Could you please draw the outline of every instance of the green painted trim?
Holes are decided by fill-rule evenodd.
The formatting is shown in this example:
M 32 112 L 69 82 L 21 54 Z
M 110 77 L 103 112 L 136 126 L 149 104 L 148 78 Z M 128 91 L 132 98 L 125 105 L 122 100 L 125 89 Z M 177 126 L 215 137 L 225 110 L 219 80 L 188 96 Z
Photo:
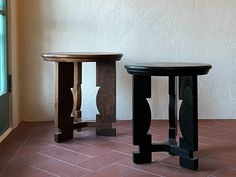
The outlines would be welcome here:
M 7 93 L 8 94 L 3 94 L 0 98 L 0 135 L 2 135 L 9 127 L 9 94 Z

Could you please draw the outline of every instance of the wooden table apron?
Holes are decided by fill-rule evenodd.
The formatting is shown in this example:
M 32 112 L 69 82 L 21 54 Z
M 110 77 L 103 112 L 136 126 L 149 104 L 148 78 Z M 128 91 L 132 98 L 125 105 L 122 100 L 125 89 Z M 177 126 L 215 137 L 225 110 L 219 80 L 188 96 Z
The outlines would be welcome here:
M 132 74 L 133 78 L 133 144 L 139 146 L 139 152 L 133 152 L 133 161 L 138 164 L 143 163 L 150 163 L 152 160 L 152 152 L 165 151 L 172 155 L 180 155 L 180 165 L 187 168 L 195 170 L 198 168 L 198 160 L 194 155 L 194 151 L 198 151 L 198 99 L 197 76 L 207 74 L 211 66 L 207 64 L 189 63 L 146 63 L 142 64 L 124 65 L 128 73 Z M 168 112 L 169 118 L 169 137 L 167 142 L 152 144 L 151 136 L 148 132 L 151 124 L 151 110 L 147 98 L 151 98 L 151 76 L 167 76 L 169 80 L 169 108 Z M 179 147 L 176 140 L 177 132 L 177 76 L 179 79 L 179 97 L 182 101 L 179 112 L 179 122 L 182 135 L 179 140 Z
M 116 122 L 116 61 L 120 60 L 123 54 L 109 53 L 47 53 L 42 55 L 46 61 L 51 61 L 56 62 L 56 96 L 55 103 L 56 125 L 58 127 L 58 131 L 55 135 L 55 141 L 59 143 L 69 139 L 73 139 L 73 133 L 74 129 L 79 130 L 84 127 L 96 127 L 96 134 L 106 136 L 116 136 L 116 129 L 112 127 L 112 123 Z M 99 112 L 96 116 L 96 122 L 83 122 L 81 116 L 81 95 L 82 73 L 82 62 L 96 62 L 96 86 L 99 87 L 96 100 L 97 108 Z

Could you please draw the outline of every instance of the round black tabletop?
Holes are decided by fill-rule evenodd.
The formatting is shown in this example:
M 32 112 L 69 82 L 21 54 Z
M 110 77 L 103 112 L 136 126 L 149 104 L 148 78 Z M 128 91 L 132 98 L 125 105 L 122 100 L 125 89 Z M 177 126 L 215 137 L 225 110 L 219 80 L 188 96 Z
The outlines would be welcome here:
M 200 63 L 194 63 L 174 62 L 147 62 L 147 63 L 127 64 L 125 67 L 128 73 L 135 75 L 154 76 L 172 76 L 170 75 L 179 76 L 183 76 L 202 75 L 207 74 L 212 67 L 210 64 Z

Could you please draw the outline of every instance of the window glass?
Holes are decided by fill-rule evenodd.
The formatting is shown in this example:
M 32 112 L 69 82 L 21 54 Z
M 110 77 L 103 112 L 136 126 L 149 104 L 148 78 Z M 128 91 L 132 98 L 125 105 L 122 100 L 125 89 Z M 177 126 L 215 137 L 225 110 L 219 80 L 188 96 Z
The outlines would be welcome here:
M 7 90 L 7 69 L 6 52 L 6 17 L 2 10 L 0 14 L 0 94 L 5 93 Z M 5 6 L 5 2 L 4 0 L 0 0 L 0 8 L 3 8 Z
M 5 8 L 5 0 L 0 0 L 0 10 L 4 10 Z

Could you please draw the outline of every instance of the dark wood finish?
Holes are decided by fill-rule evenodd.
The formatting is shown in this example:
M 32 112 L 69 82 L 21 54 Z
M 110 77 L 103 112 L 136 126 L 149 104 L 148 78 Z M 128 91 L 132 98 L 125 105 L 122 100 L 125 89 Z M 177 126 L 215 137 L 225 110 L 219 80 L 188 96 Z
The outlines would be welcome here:
M 58 127 L 58 131 L 55 135 L 55 141 L 58 143 L 73 138 L 73 117 L 71 117 L 71 113 L 73 106 L 73 99 L 71 91 L 71 89 L 73 86 L 73 74 L 74 76 L 73 70 L 74 66 L 73 63 L 57 63 L 56 78 L 57 78 L 56 91 L 55 111 L 56 113 L 56 126 Z
M 71 88 L 72 93 L 73 95 L 73 99 L 74 103 L 73 104 L 72 117 L 74 117 L 74 121 L 79 122 L 81 122 L 81 100 L 82 94 L 81 90 L 82 78 L 82 63 L 74 63 L 74 81 L 73 88 Z
M 113 53 L 48 53 L 46 54 L 42 54 L 43 60 L 56 62 L 57 68 L 56 101 L 55 100 L 56 120 L 56 126 L 58 127 L 58 131 L 55 135 L 55 141 L 58 143 L 73 138 L 73 133 L 74 129 L 80 130 L 85 127 L 96 127 L 96 131 L 97 135 L 110 136 L 116 136 L 116 129 L 112 127 L 112 123 L 116 121 L 116 61 L 120 60 L 123 54 Z M 82 62 L 96 62 L 97 76 L 97 84 L 100 88 L 97 94 L 97 106 L 99 113 L 96 117 L 96 122 L 83 122 L 81 117 L 81 95 L 82 73 Z
M 97 62 L 96 65 L 96 85 L 101 88 L 99 88 L 96 101 L 99 114 L 96 115 L 96 122 L 99 123 L 103 124 L 103 127 L 97 127 L 96 130 L 97 135 L 110 136 L 116 136 L 116 129 L 112 129 L 112 125 L 116 120 L 116 63 L 114 62 Z
M 194 157 L 194 152 L 198 150 L 198 121 L 197 78 L 198 75 L 207 74 L 211 68 L 211 65 L 207 64 L 187 63 L 145 63 L 143 64 L 125 65 L 127 72 L 133 75 L 133 144 L 139 146 L 139 152 L 134 152 L 133 157 L 134 163 L 150 163 L 152 160 L 152 152 L 165 151 L 172 155 L 176 155 L 180 156 L 180 165 L 186 168 L 194 170 L 198 169 L 198 159 Z M 146 98 L 151 98 L 151 76 L 168 76 L 169 80 L 169 139 L 165 142 L 156 144 L 152 144 L 151 135 L 147 134 L 150 128 L 151 114 L 150 108 Z M 183 101 L 180 108 L 179 115 L 179 122 L 182 135 L 179 140 L 179 147 L 176 142 L 177 128 L 177 76 L 179 76 L 179 98 Z
M 44 53 L 41 55 L 44 59 L 46 61 L 63 62 L 109 62 L 116 61 L 120 60 L 123 55 L 124 54 L 114 53 L 108 53 L 110 52 L 102 53 L 96 52 L 78 53 L 72 53 L 74 52 L 68 53 L 61 53 L 57 52 L 59 53 Z

